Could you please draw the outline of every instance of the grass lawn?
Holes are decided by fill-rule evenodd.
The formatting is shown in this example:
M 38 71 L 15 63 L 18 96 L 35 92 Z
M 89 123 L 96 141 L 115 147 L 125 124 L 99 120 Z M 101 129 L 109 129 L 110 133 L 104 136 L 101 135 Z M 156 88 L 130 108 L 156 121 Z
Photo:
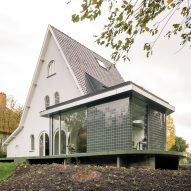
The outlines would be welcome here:
M 16 168 L 16 164 L 14 163 L 0 163 L 0 181 L 3 180 L 7 179 L 8 178 L 13 174 L 14 174 Z

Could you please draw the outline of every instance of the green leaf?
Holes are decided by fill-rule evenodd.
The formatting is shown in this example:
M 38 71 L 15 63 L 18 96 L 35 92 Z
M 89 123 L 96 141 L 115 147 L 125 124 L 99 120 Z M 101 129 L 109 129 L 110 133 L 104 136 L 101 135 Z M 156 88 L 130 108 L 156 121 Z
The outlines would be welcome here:
M 120 13 L 120 14 L 117 19 L 117 21 L 122 21 L 123 19 L 123 13 Z
M 73 14 L 72 16 L 72 20 L 75 24 L 75 22 L 79 22 L 80 18 L 79 15 Z

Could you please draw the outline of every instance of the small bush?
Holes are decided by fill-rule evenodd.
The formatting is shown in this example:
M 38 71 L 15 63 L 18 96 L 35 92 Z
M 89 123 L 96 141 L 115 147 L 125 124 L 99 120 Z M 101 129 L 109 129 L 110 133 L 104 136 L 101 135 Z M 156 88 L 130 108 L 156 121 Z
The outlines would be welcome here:
M 0 149 L 0 158 L 5 158 L 6 156 L 6 152 Z
M 180 170 L 191 170 L 191 163 L 187 164 L 180 164 L 179 167 Z

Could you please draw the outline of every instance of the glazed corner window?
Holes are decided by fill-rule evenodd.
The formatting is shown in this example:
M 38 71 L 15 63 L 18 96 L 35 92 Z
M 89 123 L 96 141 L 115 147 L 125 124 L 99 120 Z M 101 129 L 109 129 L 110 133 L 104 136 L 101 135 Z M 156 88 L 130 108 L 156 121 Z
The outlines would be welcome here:
M 55 61 L 53 60 L 51 60 L 48 65 L 48 76 L 50 76 L 54 74 L 55 74 Z
M 60 102 L 60 97 L 58 92 L 55 92 L 54 96 L 55 98 L 55 104 L 61 103 Z
M 48 95 L 46 96 L 45 97 L 45 107 L 48 107 L 50 104 L 50 99 Z
M 30 137 L 31 145 L 31 151 L 34 151 L 35 149 L 35 142 L 34 144 L 35 141 L 33 133 Z

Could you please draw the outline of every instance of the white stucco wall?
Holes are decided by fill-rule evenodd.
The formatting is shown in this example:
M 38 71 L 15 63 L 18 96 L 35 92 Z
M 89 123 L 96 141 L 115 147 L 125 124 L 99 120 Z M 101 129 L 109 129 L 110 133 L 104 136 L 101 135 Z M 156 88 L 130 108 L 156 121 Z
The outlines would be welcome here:
M 7 149 L 7 157 L 20 157 L 35 156 L 39 156 L 39 137 L 42 131 L 46 131 L 49 135 L 49 119 L 40 117 L 39 112 L 45 109 L 45 104 L 44 99 L 47 94 L 50 98 L 50 105 L 54 105 L 54 93 L 57 91 L 60 95 L 60 102 L 66 101 L 76 97 L 81 96 L 81 94 L 70 72 L 52 36 L 51 36 L 49 41 L 45 55 L 43 59 L 44 59 L 37 82 L 37 85 L 33 94 L 28 113 L 24 123 L 24 129 L 8 144 Z M 55 60 L 55 68 L 56 74 L 52 76 L 47 78 L 48 74 L 47 75 L 48 69 L 48 65 L 51 60 Z M 35 150 L 32 152 L 30 152 L 30 135 L 34 133 L 35 139 Z

